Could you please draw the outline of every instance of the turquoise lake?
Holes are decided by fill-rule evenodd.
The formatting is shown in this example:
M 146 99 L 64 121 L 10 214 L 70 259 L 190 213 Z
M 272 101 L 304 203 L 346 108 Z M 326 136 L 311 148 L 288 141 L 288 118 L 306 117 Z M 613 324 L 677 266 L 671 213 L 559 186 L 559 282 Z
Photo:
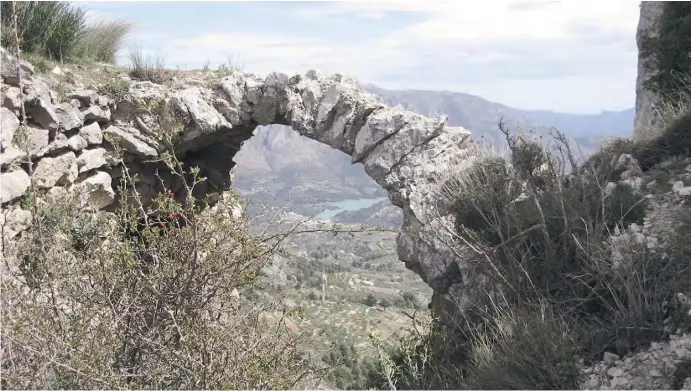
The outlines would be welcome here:
M 336 202 L 331 202 L 325 203 L 329 206 L 335 208 L 333 209 L 326 210 L 316 215 L 316 219 L 327 219 L 331 218 L 340 213 L 348 211 L 356 211 L 365 208 L 367 208 L 375 204 L 389 198 L 385 197 L 381 197 L 379 198 L 365 198 L 348 200 Z

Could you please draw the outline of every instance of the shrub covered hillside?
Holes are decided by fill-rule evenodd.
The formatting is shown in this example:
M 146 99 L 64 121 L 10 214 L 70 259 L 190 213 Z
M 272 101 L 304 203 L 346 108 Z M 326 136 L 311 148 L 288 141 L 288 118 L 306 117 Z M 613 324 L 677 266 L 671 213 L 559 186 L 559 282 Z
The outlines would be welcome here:
M 444 197 L 455 205 L 457 250 L 463 253 L 474 274 L 483 276 L 485 282 L 470 292 L 470 310 L 457 311 L 454 329 L 434 325 L 425 336 L 403 342 L 398 351 L 385 353 L 381 362 L 385 371 L 373 387 L 491 389 L 658 388 L 680 387 L 690 376 L 687 368 L 691 360 L 691 246 L 691 156 L 686 146 L 691 135 L 690 89 L 677 89 L 679 111 L 669 113 L 657 139 L 646 141 L 615 140 L 578 166 L 573 149 L 558 131 L 548 144 L 500 125 L 509 147 L 508 157 L 484 150 L 472 166 L 454 175 L 446 184 Z

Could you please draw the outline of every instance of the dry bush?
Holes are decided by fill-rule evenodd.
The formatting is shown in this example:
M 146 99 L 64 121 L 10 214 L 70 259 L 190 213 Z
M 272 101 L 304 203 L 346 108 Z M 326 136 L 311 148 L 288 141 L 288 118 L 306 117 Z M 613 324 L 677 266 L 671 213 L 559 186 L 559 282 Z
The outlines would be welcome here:
M 164 153 L 162 159 L 173 175 L 178 175 L 185 190 L 184 199 L 176 201 L 171 193 L 162 194 L 148 207 L 144 206 L 125 167 L 118 206 L 115 213 L 88 213 L 78 206 L 78 199 L 66 197 L 48 202 L 33 198 L 23 203 L 35 211 L 35 220 L 31 229 L 22 234 L 14 257 L 6 259 L 2 290 L 3 388 L 234 388 L 294 388 L 307 385 L 314 373 L 311 358 L 298 348 L 299 340 L 285 328 L 284 317 L 290 314 L 278 304 L 253 302 L 239 293 L 251 289 L 261 267 L 279 249 L 277 241 L 267 242 L 250 233 L 247 220 L 237 216 L 237 199 L 229 199 L 212 207 L 193 197 L 194 188 L 204 181 L 193 167 L 187 172 L 173 154 Z M 181 228 L 153 224 L 153 216 L 179 216 L 186 222 Z M 134 240 L 128 229 L 135 229 L 144 239 Z M 163 129 L 162 134 L 170 144 L 171 129 Z
M 164 236 L 154 230 L 147 232 L 150 243 L 147 247 L 136 247 L 123 236 L 123 226 L 132 211 L 123 206 L 119 217 L 80 212 L 73 200 L 66 199 L 55 203 L 42 203 L 39 208 L 43 231 L 31 230 L 21 239 L 16 265 L 8 265 L 15 278 L 3 280 L 2 326 L 3 350 L 3 388 L 255 388 L 260 387 L 293 388 L 302 384 L 310 369 L 297 348 L 297 340 L 286 332 L 281 319 L 266 323 L 262 314 L 282 310 L 276 307 L 255 304 L 237 296 L 236 290 L 251 285 L 269 253 L 258 239 L 247 234 L 246 222 L 223 218 L 227 211 L 222 208 L 212 214 L 194 213 L 169 200 L 160 200 L 166 211 L 178 211 L 194 219 L 193 226 L 167 231 Z
M 455 212 L 456 226 L 449 233 L 456 238 L 456 252 L 475 281 L 465 281 L 464 301 L 454 309 L 455 328 L 440 331 L 448 337 L 435 341 L 432 337 L 405 342 L 423 346 L 386 356 L 381 363 L 391 379 L 406 377 L 405 388 L 522 388 L 574 388 L 577 384 L 576 363 L 580 357 L 587 363 L 600 359 L 604 351 L 625 354 L 665 337 L 664 320 L 671 315 L 669 304 L 678 293 L 691 291 L 691 269 L 688 263 L 688 222 L 681 222 L 675 231 L 677 238 L 663 238 L 663 247 L 656 251 L 623 236 L 614 241 L 615 231 L 623 231 L 633 222 L 640 223 L 647 210 L 646 199 L 625 184 L 605 192 L 607 183 L 619 181 L 622 173 L 617 164 L 628 143 L 620 142 L 579 166 L 565 137 L 558 132 L 544 146 L 524 134 L 511 132 L 500 124 L 509 148 L 508 157 L 482 150 L 472 163 L 447 181 L 442 195 Z M 449 346 L 456 346 L 453 354 L 437 354 L 449 350 Z M 386 365 L 388 361 L 410 363 L 406 365 Z M 441 378 L 430 374 L 450 374 Z
M 165 68 L 165 64 L 164 57 L 160 55 L 156 56 L 153 56 L 149 54 L 145 55 L 142 50 L 132 49 L 129 54 L 131 63 L 130 68 L 130 76 L 136 79 L 144 81 L 150 81 L 157 84 L 163 84 L 172 80 L 174 76 L 174 72 Z
M 79 41 L 76 50 L 77 56 L 101 62 L 110 63 L 116 63 L 116 57 L 124 42 L 124 38 L 132 30 L 132 24 L 125 21 L 114 21 L 106 22 L 102 21 L 86 28 Z

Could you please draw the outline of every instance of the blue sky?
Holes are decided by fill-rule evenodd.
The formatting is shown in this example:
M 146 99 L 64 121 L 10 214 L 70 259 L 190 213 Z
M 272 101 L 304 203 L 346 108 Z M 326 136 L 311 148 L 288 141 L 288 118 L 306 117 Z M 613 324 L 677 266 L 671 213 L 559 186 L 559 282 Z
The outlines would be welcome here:
M 291 73 L 312 69 L 350 74 L 365 82 L 391 89 L 426 89 L 465 92 L 521 109 L 543 109 L 576 113 L 592 113 L 629 108 L 634 105 L 637 55 L 635 36 L 640 2 L 625 0 L 589 0 L 553 1 L 535 0 L 371 1 L 315 2 L 77 2 L 88 9 L 92 20 L 125 19 L 135 24 L 125 46 L 138 48 L 154 55 L 164 55 L 168 67 L 201 68 L 208 60 L 213 67 L 230 60 L 243 66 L 244 71 L 260 74 L 276 71 Z M 121 54 L 122 63 L 127 64 L 127 50 Z

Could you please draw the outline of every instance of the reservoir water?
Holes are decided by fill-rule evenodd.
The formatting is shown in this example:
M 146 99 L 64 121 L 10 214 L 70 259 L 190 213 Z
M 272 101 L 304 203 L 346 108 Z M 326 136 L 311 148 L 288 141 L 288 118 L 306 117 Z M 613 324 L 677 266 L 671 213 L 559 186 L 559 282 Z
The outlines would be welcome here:
M 329 219 L 340 213 L 348 211 L 355 211 L 369 207 L 384 200 L 389 199 L 386 197 L 381 197 L 379 198 L 366 198 L 354 199 L 336 202 L 329 202 L 325 204 L 334 208 L 332 209 L 327 209 L 316 215 L 316 219 Z

